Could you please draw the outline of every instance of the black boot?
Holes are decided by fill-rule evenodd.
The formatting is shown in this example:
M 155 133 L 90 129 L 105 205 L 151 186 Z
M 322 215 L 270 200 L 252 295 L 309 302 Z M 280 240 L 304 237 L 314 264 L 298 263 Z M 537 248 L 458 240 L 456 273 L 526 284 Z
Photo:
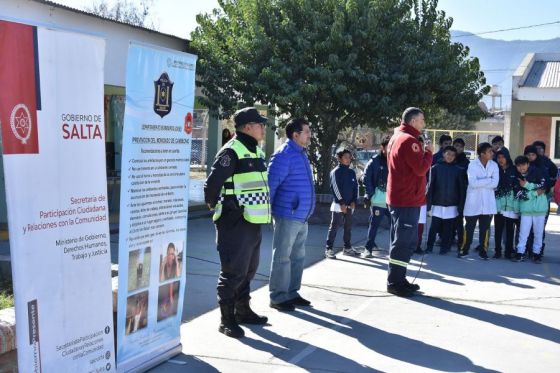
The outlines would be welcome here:
M 255 324 L 262 325 L 267 323 L 268 318 L 264 316 L 260 316 L 253 311 L 250 307 L 249 299 L 243 299 L 236 302 L 235 307 L 235 319 L 238 324 Z
M 220 305 L 221 317 L 221 322 L 219 326 L 219 331 L 227 336 L 234 338 L 239 338 L 244 337 L 244 332 L 242 328 L 238 324 L 235 319 L 234 310 L 234 305 L 226 304 Z

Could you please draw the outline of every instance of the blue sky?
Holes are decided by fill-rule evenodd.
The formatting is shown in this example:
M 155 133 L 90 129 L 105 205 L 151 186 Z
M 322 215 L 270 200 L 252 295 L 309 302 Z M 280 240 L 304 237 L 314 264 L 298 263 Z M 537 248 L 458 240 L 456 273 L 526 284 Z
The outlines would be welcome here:
M 439 0 L 439 8 L 445 11 L 447 15 L 453 17 L 454 21 L 453 29 L 475 33 L 487 31 L 560 21 L 560 0 Z M 196 26 L 195 15 L 202 12 L 209 12 L 218 5 L 216 0 L 154 0 L 153 13 L 153 20 L 161 32 L 172 34 L 184 38 L 189 38 L 191 32 Z M 488 38 L 508 40 L 542 40 L 560 37 L 560 23 L 553 25 L 521 30 L 489 34 L 481 36 Z M 82 9 L 86 6 L 93 4 L 96 0 L 54 0 L 56 2 L 76 8 Z

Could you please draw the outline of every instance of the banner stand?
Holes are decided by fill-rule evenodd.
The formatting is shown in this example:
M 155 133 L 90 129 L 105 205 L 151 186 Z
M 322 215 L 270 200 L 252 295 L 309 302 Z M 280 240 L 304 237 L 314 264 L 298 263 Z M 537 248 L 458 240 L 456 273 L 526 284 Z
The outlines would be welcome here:
M 147 371 L 153 368 L 182 353 L 182 344 L 180 344 L 167 351 L 162 353 L 151 360 L 145 363 L 140 366 L 132 368 L 126 371 L 128 373 L 142 373 Z

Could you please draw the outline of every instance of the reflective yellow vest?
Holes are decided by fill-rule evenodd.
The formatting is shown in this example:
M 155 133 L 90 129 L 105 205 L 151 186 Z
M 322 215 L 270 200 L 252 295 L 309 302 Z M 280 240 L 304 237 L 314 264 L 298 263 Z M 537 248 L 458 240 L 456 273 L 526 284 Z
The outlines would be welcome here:
M 243 143 L 236 139 L 231 139 L 224 147 L 234 150 L 238 159 L 235 172 L 231 177 L 226 180 L 221 190 L 220 197 L 214 211 L 213 221 L 217 221 L 222 214 L 224 197 L 233 194 L 236 198 L 240 207 L 244 207 L 243 217 L 248 222 L 256 224 L 266 224 L 271 222 L 271 208 L 270 203 L 264 152 L 257 145 L 257 153 L 251 153 Z

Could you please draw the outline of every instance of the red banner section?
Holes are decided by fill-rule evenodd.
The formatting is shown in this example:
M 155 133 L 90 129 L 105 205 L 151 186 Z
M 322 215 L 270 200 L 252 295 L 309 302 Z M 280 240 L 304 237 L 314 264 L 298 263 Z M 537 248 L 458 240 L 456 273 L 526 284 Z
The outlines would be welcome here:
M 0 92 L 0 121 L 2 133 L 3 154 L 38 154 L 37 99 L 36 62 L 35 44 L 36 32 L 32 26 L 4 21 L 0 21 L 0 55 L 2 59 L 0 66 L 0 81 L 2 85 Z

